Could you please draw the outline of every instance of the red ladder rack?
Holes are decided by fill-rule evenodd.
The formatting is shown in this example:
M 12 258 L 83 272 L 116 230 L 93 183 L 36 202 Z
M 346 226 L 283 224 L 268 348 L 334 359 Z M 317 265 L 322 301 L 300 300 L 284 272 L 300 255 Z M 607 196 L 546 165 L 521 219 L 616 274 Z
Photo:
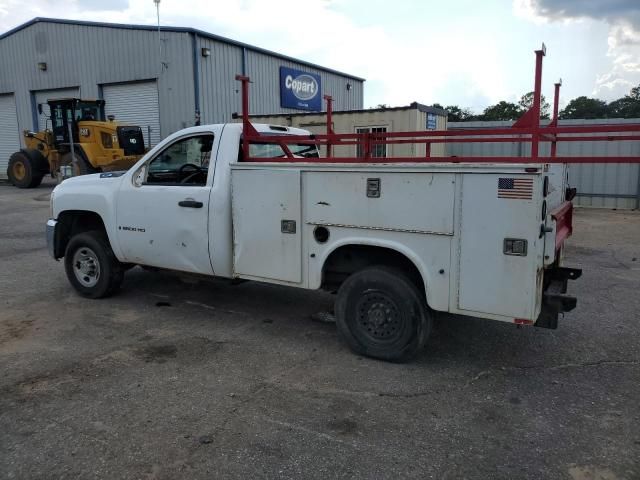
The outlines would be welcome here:
M 553 118 L 547 126 L 540 125 L 540 108 L 543 58 L 546 54 L 544 43 L 541 49 L 535 51 L 536 59 L 533 103 L 530 109 L 509 128 L 480 128 L 464 130 L 356 133 L 334 133 L 332 127 L 332 97 L 324 95 L 327 105 L 327 133 L 320 135 L 271 135 L 258 132 L 249 121 L 249 76 L 236 75 L 236 79 L 242 83 L 243 162 L 325 163 L 517 163 L 640 163 L 640 156 L 556 156 L 557 142 L 594 141 L 640 141 L 640 124 L 601 124 L 566 126 L 558 126 L 558 113 L 560 82 L 555 84 Z M 523 142 L 531 144 L 531 155 L 527 157 L 501 156 L 451 156 L 431 157 L 431 145 L 451 143 L 477 143 Z M 372 157 L 375 145 L 389 145 L 393 144 L 420 144 L 426 146 L 426 155 L 421 157 Z M 264 158 L 249 157 L 249 146 L 253 142 L 278 144 L 282 149 L 286 157 Z M 294 144 L 326 146 L 327 156 L 319 158 L 296 158 L 286 144 Z M 359 145 L 363 155 L 354 157 L 332 157 L 333 146 Z M 551 142 L 550 156 L 539 156 L 539 147 L 541 142 Z

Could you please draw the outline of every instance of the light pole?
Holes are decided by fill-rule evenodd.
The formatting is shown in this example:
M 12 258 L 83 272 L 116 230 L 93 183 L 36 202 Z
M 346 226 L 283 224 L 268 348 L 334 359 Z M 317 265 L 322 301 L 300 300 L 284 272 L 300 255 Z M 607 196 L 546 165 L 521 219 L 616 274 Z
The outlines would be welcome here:
M 160 68 L 160 73 L 162 73 L 163 68 L 162 55 L 161 57 L 162 49 L 161 37 L 160 26 L 160 21 L 159 10 L 160 0 L 153 0 L 156 6 L 157 20 L 158 41 L 158 45 L 159 59 L 158 57 Z

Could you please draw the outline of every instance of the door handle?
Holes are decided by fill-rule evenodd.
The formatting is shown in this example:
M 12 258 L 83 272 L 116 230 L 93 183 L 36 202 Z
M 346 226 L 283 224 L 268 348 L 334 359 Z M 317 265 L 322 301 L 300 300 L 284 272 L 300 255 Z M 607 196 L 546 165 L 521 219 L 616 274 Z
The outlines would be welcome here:
M 188 200 L 184 200 L 179 202 L 178 205 L 182 207 L 193 208 L 202 208 L 204 203 L 189 199 Z

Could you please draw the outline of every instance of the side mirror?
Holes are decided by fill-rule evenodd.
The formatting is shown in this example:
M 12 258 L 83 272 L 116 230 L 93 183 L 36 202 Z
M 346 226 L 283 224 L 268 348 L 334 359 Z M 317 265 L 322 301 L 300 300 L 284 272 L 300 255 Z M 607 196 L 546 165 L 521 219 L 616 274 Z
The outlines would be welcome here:
M 115 115 L 108 115 L 107 117 L 110 122 L 113 122 L 115 119 Z
M 133 184 L 136 187 L 141 187 L 143 184 L 145 180 L 146 174 L 146 164 L 145 164 L 134 174 L 132 178 Z
M 42 103 L 38 103 L 37 106 L 38 113 L 41 114 L 43 113 L 43 108 Z

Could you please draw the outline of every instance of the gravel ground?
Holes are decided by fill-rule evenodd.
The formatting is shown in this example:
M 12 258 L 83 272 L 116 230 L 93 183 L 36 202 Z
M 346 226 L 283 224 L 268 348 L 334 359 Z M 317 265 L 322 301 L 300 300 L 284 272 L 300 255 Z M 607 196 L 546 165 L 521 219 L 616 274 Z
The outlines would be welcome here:
M 310 321 L 311 314 L 330 308 L 332 296 L 254 283 L 202 282 L 135 268 L 127 274 L 121 294 L 96 302 L 79 298 L 67 283 L 62 264 L 48 258 L 43 234 L 51 182 L 31 191 L 0 184 L 0 436 L 0 478 L 153 478 L 426 478 L 630 480 L 640 478 L 640 216 L 639 212 L 578 209 L 566 263 L 584 269 L 583 277 L 569 286 L 580 302 L 555 331 L 462 317 L 447 317 L 440 321 L 422 356 L 410 364 L 394 365 L 355 356 L 337 340 L 335 325 Z

